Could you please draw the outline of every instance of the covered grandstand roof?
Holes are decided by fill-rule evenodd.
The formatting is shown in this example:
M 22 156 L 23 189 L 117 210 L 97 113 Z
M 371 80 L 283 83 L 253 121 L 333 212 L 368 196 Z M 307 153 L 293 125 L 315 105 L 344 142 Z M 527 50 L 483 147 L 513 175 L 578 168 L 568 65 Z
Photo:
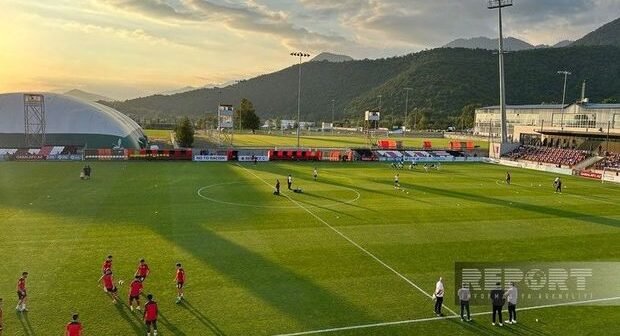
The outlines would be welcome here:
M 522 110 L 531 109 L 562 109 L 563 105 L 561 104 L 527 104 L 525 105 L 507 105 L 505 109 L 517 109 L 515 110 L 524 109 Z M 613 104 L 591 103 L 573 103 L 564 105 L 564 107 L 568 107 L 574 105 L 578 105 L 582 108 L 589 109 L 620 109 L 620 104 Z M 481 109 L 498 109 L 500 108 L 499 104 L 494 106 L 489 106 L 479 108 Z
M 561 109 L 563 105 L 559 104 L 541 104 L 535 105 L 529 104 L 527 105 L 508 105 L 507 104 L 506 109 Z M 490 106 L 482 107 L 479 109 L 498 109 L 501 107 L 498 105 L 496 106 Z M 569 106 L 569 104 L 568 104 L 564 106 Z
M 138 148 L 146 146 L 146 138 L 140 126 L 127 116 L 112 108 L 96 103 L 65 95 L 53 93 L 36 93 L 44 96 L 45 117 L 47 144 L 52 145 L 75 145 L 106 148 L 110 147 L 120 139 L 123 146 L 129 148 Z M 19 141 L 23 140 L 25 130 L 24 111 L 24 93 L 9 93 L 0 95 L 0 143 L 0 147 L 17 146 L 24 145 Z

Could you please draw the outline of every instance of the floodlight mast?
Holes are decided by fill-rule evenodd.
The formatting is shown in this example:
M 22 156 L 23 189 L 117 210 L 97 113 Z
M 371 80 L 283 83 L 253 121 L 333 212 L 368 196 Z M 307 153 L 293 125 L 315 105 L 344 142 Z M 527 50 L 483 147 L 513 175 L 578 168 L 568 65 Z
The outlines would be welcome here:
M 565 101 L 566 93 L 567 77 L 572 74 L 571 72 L 563 70 L 564 71 L 557 71 L 557 74 L 560 74 L 564 76 L 563 91 L 561 113 L 561 128 L 563 131 L 564 123 L 564 119 Z
M 408 113 L 408 109 L 409 91 L 413 91 L 413 88 L 409 87 L 405 87 L 404 89 L 406 93 L 405 108 L 404 119 L 403 126 L 404 124 L 403 135 L 406 135 L 407 123 Z
M 503 47 L 502 13 L 502 8 L 511 6 L 513 5 L 512 0 L 489 0 L 488 5 L 488 9 L 498 9 L 499 42 L 499 47 L 498 51 L 499 57 L 499 75 L 500 97 L 500 113 L 501 135 L 501 143 L 507 143 L 507 128 L 505 84 L 504 62 L 503 55 L 504 54 Z
M 294 52 L 289 54 L 292 56 L 299 57 L 298 74 L 298 90 L 297 113 L 297 148 L 299 151 L 300 147 L 300 110 L 301 88 L 301 72 L 302 58 L 304 57 L 308 57 L 311 55 L 310 54 L 303 52 Z

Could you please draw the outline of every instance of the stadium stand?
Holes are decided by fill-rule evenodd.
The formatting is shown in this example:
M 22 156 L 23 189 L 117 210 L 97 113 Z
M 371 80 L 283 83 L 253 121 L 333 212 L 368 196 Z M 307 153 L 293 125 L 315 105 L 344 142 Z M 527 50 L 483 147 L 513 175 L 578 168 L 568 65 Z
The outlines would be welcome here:
M 389 158 L 390 159 L 400 158 L 404 155 L 401 152 L 397 151 L 388 151 L 380 150 L 378 151 L 377 152 L 378 156 L 381 157 Z
M 620 153 L 608 153 L 603 160 L 600 161 L 596 163 L 594 167 L 595 169 L 606 170 L 620 171 Z
M 432 156 L 427 152 L 425 151 L 405 151 L 406 155 L 416 158 L 424 158 Z
M 507 155 L 507 157 L 513 160 L 523 160 L 571 167 L 586 159 L 589 155 L 587 151 L 583 150 L 570 149 L 552 148 L 533 146 L 520 146 L 518 149 Z
M 435 152 L 430 152 L 431 156 L 438 157 L 449 157 L 453 156 L 449 153 L 445 151 L 433 151 Z
M 69 155 L 78 154 L 78 148 L 75 146 L 65 146 L 61 152 L 60 154 L 63 155 Z

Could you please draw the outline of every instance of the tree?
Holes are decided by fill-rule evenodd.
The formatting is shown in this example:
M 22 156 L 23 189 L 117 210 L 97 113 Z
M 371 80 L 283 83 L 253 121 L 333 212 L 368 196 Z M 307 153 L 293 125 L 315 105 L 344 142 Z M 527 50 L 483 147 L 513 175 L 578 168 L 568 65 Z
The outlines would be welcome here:
M 407 126 L 408 128 L 420 130 L 424 130 L 429 128 L 429 120 L 428 116 L 431 112 L 431 110 L 427 108 L 416 108 L 408 115 Z
M 240 106 L 235 113 L 235 126 L 241 126 L 241 129 L 246 129 L 255 130 L 260 127 L 260 118 L 256 115 L 255 110 L 253 104 L 249 99 L 243 98 L 240 103 Z
M 461 130 L 466 129 L 472 128 L 474 127 L 475 115 L 475 110 L 478 108 L 482 107 L 482 105 L 478 103 L 474 103 L 476 104 L 469 104 L 464 106 L 461 111 L 462 112 L 458 120 L 459 124 Z
M 423 114 L 417 119 L 416 129 L 421 130 L 429 129 L 428 128 L 428 118 L 426 117 L 427 116 Z
M 192 147 L 194 140 L 194 128 L 189 118 L 185 116 L 177 125 L 175 128 L 175 140 L 179 147 L 190 148 Z

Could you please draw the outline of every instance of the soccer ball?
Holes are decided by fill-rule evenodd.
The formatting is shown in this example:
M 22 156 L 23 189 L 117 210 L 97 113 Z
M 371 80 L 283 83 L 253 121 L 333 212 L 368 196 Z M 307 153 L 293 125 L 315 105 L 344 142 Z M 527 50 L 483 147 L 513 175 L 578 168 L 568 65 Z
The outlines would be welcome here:
M 118 283 L 119 286 L 122 286 L 124 284 L 124 280 L 119 280 Z

